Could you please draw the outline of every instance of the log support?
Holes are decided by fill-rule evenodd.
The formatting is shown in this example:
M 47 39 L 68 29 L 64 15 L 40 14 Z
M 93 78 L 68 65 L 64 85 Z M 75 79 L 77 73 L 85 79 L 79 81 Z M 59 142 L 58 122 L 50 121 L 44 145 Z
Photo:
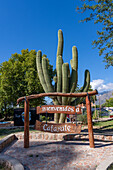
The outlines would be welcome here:
M 94 142 L 93 128 L 92 124 L 92 120 L 91 109 L 91 105 L 90 98 L 87 94 L 86 98 L 86 102 L 87 114 L 88 130 L 89 138 L 90 147 L 93 148 L 95 147 Z
M 24 103 L 24 148 L 29 148 L 29 99 L 28 101 L 26 97 Z

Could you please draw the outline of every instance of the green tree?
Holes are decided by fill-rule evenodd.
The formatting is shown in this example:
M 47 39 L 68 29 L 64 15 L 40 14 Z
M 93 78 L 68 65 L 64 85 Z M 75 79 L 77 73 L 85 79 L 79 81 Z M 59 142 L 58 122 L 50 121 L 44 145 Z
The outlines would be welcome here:
M 103 29 L 97 30 L 98 39 L 93 41 L 93 45 L 99 49 L 99 55 L 104 55 L 104 62 L 106 62 L 107 63 L 106 68 L 110 67 L 108 66 L 113 66 L 113 50 L 112 52 L 113 44 L 113 1 L 111 0 L 80 0 L 82 1 L 82 5 L 83 6 L 75 8 L 81 13 L 83 13 L 87 11 L 87 10 L 90 11 L 90 15 L 83 20 L 81 21 L 85 22 L 86 20 L 86 22 L 94 20 L 95 25 L 96 24 L 101 24 Z
M 113 98 L 111 98 L 107 100 L 106 101 L 102 106 L 105 107 L 113 107 Z
M 36 68 L 36 51 L 34 50 L 28 51 L 28 49 L 21 51 L 21 54 L 16 54 L 18 53 L 13 54 L 9 60 L 2 63 L 1 62 L 0 69 L 0 109 L 2 113 L 4 110 L 4 114 L 7 118 L 8 111 L 12 106 L 16 106 L 16 102 L 19 97 L 40 93 L 44 92 L 41 84 L 40 83 Z M 44 98 L 39 98 L 41 99 L 35 99 L 30 101 L 30 105 L 32 106 L 36 106 L 42 104 L 46 103 L 45 102 Z M 49 64 L 49 59 L 48 61 L 48 66 L 49 72 L 51 76 L 51 82 L 54 73 L 53 70 L 53 66 Z M 20 103 L 22 107 L 23 104 L 24 103 Z

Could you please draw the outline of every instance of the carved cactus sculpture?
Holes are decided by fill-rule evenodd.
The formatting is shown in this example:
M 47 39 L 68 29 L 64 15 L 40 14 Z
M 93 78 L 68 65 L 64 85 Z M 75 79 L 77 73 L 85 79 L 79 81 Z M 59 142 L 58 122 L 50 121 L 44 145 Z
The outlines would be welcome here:
M 73 46 L 72 49 L 72 59 L 70 62 L 72 70 L 70 75 L 70 73 L 69 64 L 63 62 L 62 53 L 63 55 L 63 35 L 62 30 L 59 30 L 58 33 L 58 45 L 57 50 L 56 69 L 56 75 L 53 79 L 55 82 L 55 86 L 52 85 L 48 72 L 47 60 L 46 55 L 43 55 L 42 57 L 42 52 L 40 51 L 37 52 L 36 61 L 39 78 L 45 92 L 45 93 L 52 92 L 72 93 L 76 92 L 76 90 L 78 79 L 78 54 L 76 46 Z M 81 102 L 81 98 L 62 97 L 58 97 L 60 96 L 52 98 L 55 105 L 76 105 Z M 88 70 L 85 70 L 84 84 L 80 92 L 87 92 L 90 84 L 90 74 Z M 54 119 L 56 123 L 64 123 L 66 118 L 66 115 L 62 113 L 60 114 L 56 114 L 54 115 Z

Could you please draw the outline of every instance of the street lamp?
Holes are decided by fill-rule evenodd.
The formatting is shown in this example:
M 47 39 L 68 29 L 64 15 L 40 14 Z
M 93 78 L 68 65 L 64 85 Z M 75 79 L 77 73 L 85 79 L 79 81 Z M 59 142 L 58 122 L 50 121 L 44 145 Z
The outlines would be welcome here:
M 100 98 L 101 95 L 99 95 L 99 105 L 100 115 L 101 113 L 101 109 Z M 99 119 L 99 114 L 98 117 Z

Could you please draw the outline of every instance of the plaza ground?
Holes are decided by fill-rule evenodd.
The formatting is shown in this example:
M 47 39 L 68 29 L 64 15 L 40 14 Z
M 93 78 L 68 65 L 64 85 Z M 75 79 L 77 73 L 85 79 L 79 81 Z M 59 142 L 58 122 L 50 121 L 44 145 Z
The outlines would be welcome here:
M 83 140 L 63 141 L 46 141 L 30 139 L 30 147 L 26 149 L 26 148 L 23 147 L 24 141 L 22 140 L 24 139 L 15 141 L 0 154 L 3 154 L 8 155 L 14 158 L 15 158 L 23 164 L 26 169 L 35 170 L 33 169 L 42 170 L 49 170 L 60 170 L 64 169 L 68 170 L 72 169 L 79 170 L 85 170 L 89 169 L 91 170 L 95 170 L 99 164 L 105 160 L 110 156 L 113 156 L 113 142 L 104 141 L 100 140 L 95 140 L 95 148 L 90 148 L 88 139 Z

